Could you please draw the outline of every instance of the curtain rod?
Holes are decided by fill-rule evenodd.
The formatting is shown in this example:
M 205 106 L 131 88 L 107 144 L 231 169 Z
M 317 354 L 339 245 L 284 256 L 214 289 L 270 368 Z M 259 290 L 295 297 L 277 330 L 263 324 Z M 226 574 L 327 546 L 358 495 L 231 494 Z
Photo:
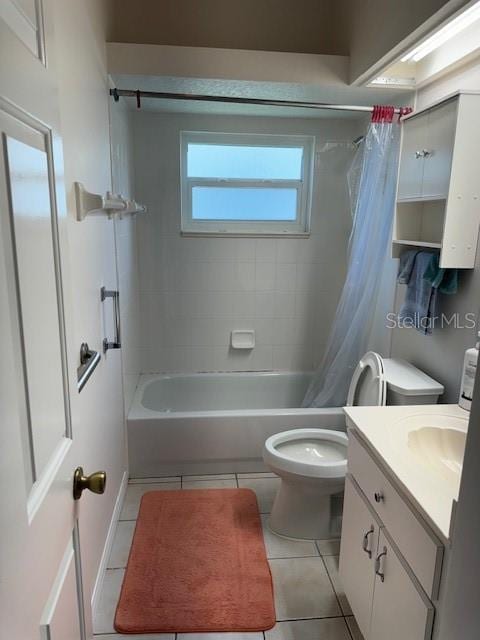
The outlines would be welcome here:
M 345 111 L 367 112 L 369 113 L 373 112 L 374 106 L 346 105 L 286 100 L 267 99 L 240 97 L 180 93 L 122 89 L 110 89 L 110 94 L 117 103 L 120 97 L 134 97 L 137 101 L 137 107 L 140 108 L 140 98 L 149 98 L 186 101 L 217 102 L 236 104 L 259 105 L 267 106 L 290 107 Z M 396 107 L 394 111 L 395 114 L 404 115 L 404 109 Z

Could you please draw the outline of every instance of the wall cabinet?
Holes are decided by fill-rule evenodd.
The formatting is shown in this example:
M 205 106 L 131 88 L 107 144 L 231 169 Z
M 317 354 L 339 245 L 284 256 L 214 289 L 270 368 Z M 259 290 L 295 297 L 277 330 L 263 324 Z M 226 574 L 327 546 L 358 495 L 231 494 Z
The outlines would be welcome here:
M 454 143 L 458 101 L 453 100 L 425 112 L 410 120 L 405 121 L 404 126 L 401 157 L 399 173 L 398 200 L 425 198 L 447 198 L 448 192 Z
M 441 556 L 436 548 L 429 549 L 426 539 L 418 539 L 412 525 L 415 514 L 404 514 L 405 526 L 392 522 L 393 534 L 379 513 L 378 505 L 390 503 L 398 511 L 394 495 L 379 475 L 380 469 L 353 433 L 349 436 L 354 447 L 349 446 L 349 471 L 346 480 L 340 558 L 340 575 L 344 590 L 365 640 L 427 640 L 431 637 L 434 613 L 434 606 L 413 568 L 405 558 L 399 547 L 413 550 L 413 566 L 419 568 L 419 573 L 430 566 L 433 557 L 436 564 L 435 575 L 441 567 Z M 370 495 L 370 481 L 378 483 L 377 490 Z M 355 469 L 363 468 L 364 475 L 357 480 Z M 423 561 L 424 554 L 434 556 Z M 416 557 L 417 543 L 421 551 Z M 434 535 L 431 542 L 435 543 Z
M 476 167 L 480 165 L 480 129 L 476 123 L 477 114 L 480 107 L 480 95 L 472 92 L 461 92 L 435 105 L 406 117 L 403 126 L 396 209 L 392 243 L 392 257 L 399 257 L 404 250 L 414 247 L 440 251 L 440 266 L 446 268 L 474 268 L 480 218 L 480 192 Z

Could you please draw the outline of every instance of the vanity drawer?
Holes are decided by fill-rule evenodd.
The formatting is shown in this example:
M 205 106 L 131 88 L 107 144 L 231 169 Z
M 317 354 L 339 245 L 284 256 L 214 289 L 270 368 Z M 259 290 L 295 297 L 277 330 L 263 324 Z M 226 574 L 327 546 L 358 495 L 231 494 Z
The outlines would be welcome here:
M 348 470 L 353 476 L 394 541 L 428 596 L 434 601 L 437 597 L 443 554 L 443 545 L 434 533 L 413 509 L 414 509 L 393 485 L 365 447 L 359 439 L 354 430 L 349 429 L 348 462 Z

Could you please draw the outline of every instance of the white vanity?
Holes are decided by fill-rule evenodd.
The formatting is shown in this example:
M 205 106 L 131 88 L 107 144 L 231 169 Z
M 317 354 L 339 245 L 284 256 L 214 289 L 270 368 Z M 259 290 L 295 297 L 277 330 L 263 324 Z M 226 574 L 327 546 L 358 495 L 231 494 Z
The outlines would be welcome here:
M 365 640 L 428 640 L 436 637 L 441 619 L 442 582 L 447 572 L 453 514 L 458 494 L 469 413 L 455 405 L 351 407 L 345 409 L 349 434 L 348 459 L 340 558 L 340 574 L 345 592 Z

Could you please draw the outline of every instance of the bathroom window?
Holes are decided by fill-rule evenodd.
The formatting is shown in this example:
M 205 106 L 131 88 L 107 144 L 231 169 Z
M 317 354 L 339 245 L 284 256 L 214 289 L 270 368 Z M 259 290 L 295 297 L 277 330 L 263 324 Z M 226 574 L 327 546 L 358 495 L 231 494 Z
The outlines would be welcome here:
M 181 132 L 181 167 L 182 231 L 186 233 L 215 234 L 299 235 L 308 234 L 311 199 L 314 141 L 314 137 L 253 134 L 233 134 L 198 132 Z

